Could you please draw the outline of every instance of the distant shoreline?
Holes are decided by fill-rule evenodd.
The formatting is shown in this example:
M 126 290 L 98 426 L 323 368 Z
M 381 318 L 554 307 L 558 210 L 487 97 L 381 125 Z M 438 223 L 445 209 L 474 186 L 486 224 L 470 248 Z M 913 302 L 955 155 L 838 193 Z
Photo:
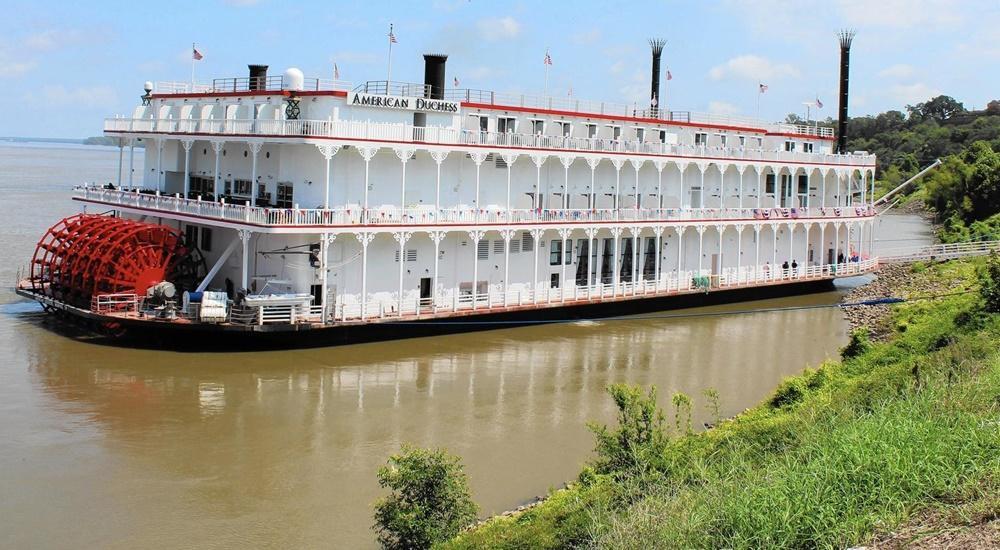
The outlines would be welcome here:
M 104 136 L 96 136 L 85 138 L 52 138 L 26 137 L 6 136 L 0 138 L 0 144 L 8 143 L 27 144 L 33 143 L 55 145 L 61 144 L 72 145 L 117 146 L 118 144 L 116 138 Z M 145 146 L 142 142 L 136 142 L 136 148 Z

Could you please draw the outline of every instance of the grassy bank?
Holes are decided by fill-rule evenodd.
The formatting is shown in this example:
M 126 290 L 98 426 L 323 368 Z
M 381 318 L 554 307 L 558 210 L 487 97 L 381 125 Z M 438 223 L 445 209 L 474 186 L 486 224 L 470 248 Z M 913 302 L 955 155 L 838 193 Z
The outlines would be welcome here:
M 884 343 L 871 344 L 861 337 L 852 342 L 850 358 L 825 364 L 784 382 L 767 402 L 706 432 L 690 434 L 683 398 L 659 404 L 671 412 L 669 437 L 652 452 L 633 453 L 631 467 L 615 470 L 599 459 L 568 489 L 557 491 L 535 508 L 511 517 L 496 518 L 444 545 L 449 548 L 598 546 L 605 547 L 841 547 L 866 543 L 931 512 L 951 524 L 976 523 L 996 517 L 1000 504 L 1000 317 L 982 312 L 978 293 L 961 291 L 976 284 L 976 261 L 925 266 L 917 275 L 957 293 L 936 299 L 914 300 L 893 307 L 893 335 Z M 644 427 L 657 431 L 657 418 L 647 415 Z M 704 397 L 695 406 L 712 406 Z

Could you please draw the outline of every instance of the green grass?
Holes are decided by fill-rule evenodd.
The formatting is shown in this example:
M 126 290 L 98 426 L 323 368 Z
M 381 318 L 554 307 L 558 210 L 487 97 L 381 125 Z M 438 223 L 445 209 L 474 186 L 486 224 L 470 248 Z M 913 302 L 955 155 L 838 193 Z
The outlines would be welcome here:
M 446 548 L 546 548 L 592 546 L 616 548 L 677 547 L 715 548 L 804 547 L 840 548 L 864 543 L 929 509 L 974 509 L 985 518 L 1000 512 L 996 495 L 1000 467 L 1000 318 L 980 312 L 977 293 L 896 305 L 893 321 L 898 332 L 890 342 L 865 346 L 857 357 L 825 364 L 783 383 L 765 403 L 707 432 L 692 435 L 674 434 L 654 472 L 640 478 L 600 475 L 587 468 L 572 487 L 554 492 L 547 501 L 515 518 L 496 519 L 447 543 Z M 975 279 L 975 262 L 928 265 L 918 275 L 967 285 Z

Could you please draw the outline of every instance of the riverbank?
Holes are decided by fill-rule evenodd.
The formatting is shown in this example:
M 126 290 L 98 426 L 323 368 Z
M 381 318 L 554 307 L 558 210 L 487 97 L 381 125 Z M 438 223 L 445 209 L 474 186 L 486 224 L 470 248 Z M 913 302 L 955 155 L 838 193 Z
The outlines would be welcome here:
M 645 454 L 638 471 L 601 471 L 601 467 L 587 467 L 573 486 L 552 493 L 547 500 L 523 512 L 490 520 L 447 544 L 451 548 L 596 546 L 618 548 L 643 547 L 776 547 L 877 545 L 889 548 L 911 543 L 934 524 L 952 534 L 973 533 L 967 542 L 991 541 L 992 521 L 1000 512 L 1000 440 L 997 428 L 1000 388 L 1000 318 L 981 311 L 975 285 L 976 261 L 888 268 L 874 284 L 855 292 L 909 297 L 908 302 L 878 310 L 879 335 L 873 344 L 861 339 L 848 346 L 845 360 L 825 363 L 783 383 L 766 402 L 703 433 L 691 434 L 682 400 L 674 396 L 669 441 L 654 454 Z M 856 327 L 869 322 L 876 314 L 869 312 L 852 319 Z M 697 407 L 710 405 L 695 397 Z

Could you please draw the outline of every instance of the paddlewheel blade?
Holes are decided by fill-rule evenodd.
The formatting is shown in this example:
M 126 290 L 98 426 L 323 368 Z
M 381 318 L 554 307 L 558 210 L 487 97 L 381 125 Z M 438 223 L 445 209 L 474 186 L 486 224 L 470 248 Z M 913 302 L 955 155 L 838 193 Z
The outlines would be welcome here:
M 100 295 L 122 293 L 144 296 L 148 288 L 162 281 L 170 281 L 181 289 L 191 287 L 199 274 L 204 272 L 204 262 L 198 250 L 184 242 L 183 236 L 176 230 L 165 226 L 103 215 L 80 214 L 63 219 L 49 229 L 38 243 L 31 264 L 30 280 L 34 291 L 59 301 L 81 307 L 89 307 L 93 298 Z

